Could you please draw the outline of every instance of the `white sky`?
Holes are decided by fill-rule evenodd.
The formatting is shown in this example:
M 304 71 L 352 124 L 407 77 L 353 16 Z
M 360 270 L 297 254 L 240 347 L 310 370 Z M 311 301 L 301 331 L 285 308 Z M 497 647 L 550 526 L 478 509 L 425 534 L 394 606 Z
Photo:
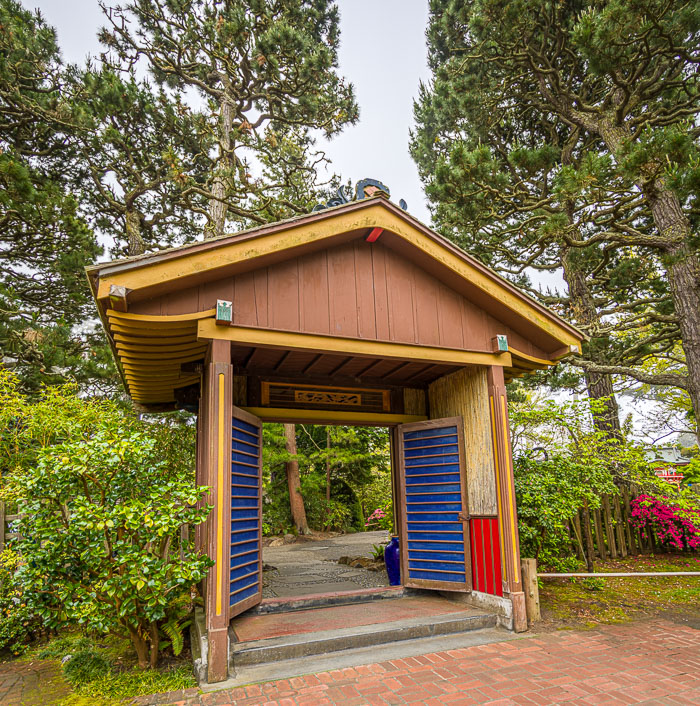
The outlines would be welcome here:
M 354 84 L 360 109 L 359 125 L 348 128 L 325 147 L 335 173 L 354 182 L 367 177 L 379 179 L 390 188 L 393 202 L 404 198 L 412 215 L 427 223 L 429 217 L 416 167 L 408 152 L 409 129 L 413 121 L 412 102 L 421 79 L 427 82 L 429 75 L 426 60 L 425 30 L 428 16 L 428 0 L 340 0 L 341 22 L 340 73 Z M 40 9 L 46 20 L 57 29 L 59 42 L 65 61 L 82 64 L 88 54 L 97 55 L 101 49 L 95 34 L 104 21 L 97 0 L 21 0 L 26 7 Z

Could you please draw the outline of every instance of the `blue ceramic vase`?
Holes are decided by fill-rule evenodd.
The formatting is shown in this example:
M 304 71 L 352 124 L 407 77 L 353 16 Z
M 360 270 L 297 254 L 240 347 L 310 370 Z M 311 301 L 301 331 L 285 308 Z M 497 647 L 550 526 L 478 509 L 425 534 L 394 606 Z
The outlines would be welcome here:
M 391 539 L 384 552 L 385 563 L 390 585 L 395 586 L 401 585 L 400 576 L 400 567 L 399 544 L 398 536 L 392 535 Z

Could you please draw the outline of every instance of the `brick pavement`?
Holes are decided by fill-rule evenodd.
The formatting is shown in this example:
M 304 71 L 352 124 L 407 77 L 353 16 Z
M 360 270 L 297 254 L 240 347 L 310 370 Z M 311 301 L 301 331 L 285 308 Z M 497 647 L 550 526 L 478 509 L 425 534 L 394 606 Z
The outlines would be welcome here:
M 51 704 L 57 704 L 71 692 L 70 687 L 63 679 L 60 665 L 55 662 L 43 661 L 29 662 L 19 661 L 0 663 L 0 705 L 5 706 L 47 706 Z
M 575 704 L 700 704 L 700 630 L 663 621 L 600 627 L 594 631 L 565 631 L 536 635 L 517 640 L 436 653 L 203 694 L 193 690 L 137 700 L 140 705 L 169 704 L 184 706 L 380 706 L 406 704 L 429 706 L 464 706 L 487 703 L 495 706 L 568 703 Z

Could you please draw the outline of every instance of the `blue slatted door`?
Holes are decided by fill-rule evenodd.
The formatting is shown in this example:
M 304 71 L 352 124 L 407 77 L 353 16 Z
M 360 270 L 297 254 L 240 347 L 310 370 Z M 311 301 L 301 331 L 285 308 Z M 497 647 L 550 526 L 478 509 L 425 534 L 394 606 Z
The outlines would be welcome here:
M 400 540 L 403 585 L 409 587 L 470 592 L 472 583 L 471 570 L 468 503 L 464 457 L 463 423 L 461 417 L 400 425 L 398 429 L 399 443 L 399 491 L 402 496 L 401 522 L 403 531 Z
M 262 598 L 262 463 L 261 453 L 262 425 L 258 418 L 234 407 L 232 418 L 231 510 L 230 606 L 230 618 L 261 602 Z

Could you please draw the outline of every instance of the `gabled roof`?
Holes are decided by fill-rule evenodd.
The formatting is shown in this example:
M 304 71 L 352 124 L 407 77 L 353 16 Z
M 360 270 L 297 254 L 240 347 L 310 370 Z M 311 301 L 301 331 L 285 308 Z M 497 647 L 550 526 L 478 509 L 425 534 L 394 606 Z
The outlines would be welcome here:
M 180 364 L 200 354 L 205 342 L 197 341 L 198 321 L 214 317 L 211 311 L 193 312 L 182 317 L 130 315 L 127 310 L 130 304 L 180 291 L 204 283 L 264 267 L 374 233 L 379 235 L 382 245 L 396 251 L 455 290 L 529 340 L 537 341 L 540 349 L 547 351 L 548 360 L 521 355 L 525 368 L 546 367 L 582 344 L 584 334 L 475 259 L 383 197 L 374 197 L 213 239 L 86 268 L 90 284 L 118 360 L 122 365 L 132 397 L 147 401 L 148 395 L 139 395 L 138 390 L 152 387 L 147 380 L 158 370 L 158 331 L 175 331 L 179 340 L 166 351 L 170 366 L 157 389 L 168 390 L 193 382 L 180 376 Z M 133 341 L 142 341 L 144 336 L 155 349 L 145 354 Z

